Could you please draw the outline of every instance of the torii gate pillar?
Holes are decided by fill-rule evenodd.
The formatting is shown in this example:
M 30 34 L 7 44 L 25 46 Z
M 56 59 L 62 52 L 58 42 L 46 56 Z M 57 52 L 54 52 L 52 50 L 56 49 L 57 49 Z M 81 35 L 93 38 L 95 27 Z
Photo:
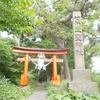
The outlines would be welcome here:
M 53 71 L 52 84 L 55 85 L 60 85 L 60 77 L 61 76 L 57 75 L 57 66 L 56 55 L 53 55 Z
M 28 85 L 28 66 L 29 58 L 29 54 L 27 54 L 25 55 L 24 68 L 24 72 L 21 76 L 20 81 L 20 85 L 23 86 Z

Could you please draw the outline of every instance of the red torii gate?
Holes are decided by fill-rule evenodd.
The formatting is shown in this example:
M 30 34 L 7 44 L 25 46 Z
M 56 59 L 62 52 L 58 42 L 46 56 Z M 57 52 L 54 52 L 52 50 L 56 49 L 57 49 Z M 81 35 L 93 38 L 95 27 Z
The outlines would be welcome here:
M 60 83 L 60 77 L 61 76 L 57 75 L 57 62 L 63 62 L 63 60 L 62 59 L 58 59 L 57 60 L 56 55 L 60 55 L 67 54 L 67 53 L 69 49 L 69 48 L 55 49 L 51 49 L 37 48 L 31 48 L 18 46 L 14 46 L 13 49 L 14 52 L 23 53 L 25 54 L 25 57 L 21 58 L 18 58 L 18 61 L 24 61 L 24 73 L 21 75 L 20 84 L 22 86 L 28 85 L 28 64 L 30 60 L 29 58 L 29 54 L 39 54 L 40 53 L 45 54 L 49 54 L 53 55 L 52 58 L 53 59 L 44 59 L 44 62 L 49 62 L 50 60 L 53 64 L 53 69 L 52 84 L 55 85 L 59 85 Z M 32 60 L 37 61 L 39 60 L 37 59 L 33 59 L 32 57 Z

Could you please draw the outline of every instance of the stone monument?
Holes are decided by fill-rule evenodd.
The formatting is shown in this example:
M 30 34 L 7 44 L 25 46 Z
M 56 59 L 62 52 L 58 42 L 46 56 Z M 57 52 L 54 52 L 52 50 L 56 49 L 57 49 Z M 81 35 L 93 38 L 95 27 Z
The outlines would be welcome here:
M 69 81 L 69 88 L 79 92 L 98 92 L 98 88 L 96 83 L 91 81 L 90 71 L 89 69 L 85 69 L 84 55 L 83 42 L 82 31 L 81 16 L 81 12 L 73 12 L 73 24 L 74 40 L 74 57 L 75 69 L 73 69 L 72 74 L 72 79 L 70 83 Z

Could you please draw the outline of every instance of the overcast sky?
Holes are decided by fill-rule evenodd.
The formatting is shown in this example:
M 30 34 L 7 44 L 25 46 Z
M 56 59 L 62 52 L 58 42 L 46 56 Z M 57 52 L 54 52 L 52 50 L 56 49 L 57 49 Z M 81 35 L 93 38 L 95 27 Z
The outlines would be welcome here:
M 92 69 L 100 71 L 100 57 L 94 57 L 92 58 L 94 62 L 93 66 L 94 64 L 94 68 Z

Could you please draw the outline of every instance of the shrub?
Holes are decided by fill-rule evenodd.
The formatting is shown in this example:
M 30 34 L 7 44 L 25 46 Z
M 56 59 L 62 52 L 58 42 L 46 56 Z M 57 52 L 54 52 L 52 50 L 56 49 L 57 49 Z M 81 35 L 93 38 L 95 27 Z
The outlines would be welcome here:
M 21 100 L 21 99 L 26 97 L 30 95 L 33 91 L 33 87 L 31 90 L 31 88 L 27 88 L 27 89 L 17 86 L 13 84 L 11 84 L 11 82 L 7 79 L 5 77 L 1 78 L 0 76 L 0 100 Z
M 98 90 L 100 93 L 100 72 L 93 71 L 91 74 L 92 78 L 92 81 L 96 82 L 98 85 Z
M 63 81 L 63 83 L 62 81 L 60 86 L 54 86 L 50 83 L 45 84 L 46 89 L 48 93 L 48 96 L 49 100 L 100 100 L 100 94 L 98 93 L 92 93 L 94 92 L 86 93 L 87 92 L 80 93 L 76 91 L 69 89 L 69 93 L 65 91 L 65 87 L 64 89 L 66 82 L 67 81 Z

